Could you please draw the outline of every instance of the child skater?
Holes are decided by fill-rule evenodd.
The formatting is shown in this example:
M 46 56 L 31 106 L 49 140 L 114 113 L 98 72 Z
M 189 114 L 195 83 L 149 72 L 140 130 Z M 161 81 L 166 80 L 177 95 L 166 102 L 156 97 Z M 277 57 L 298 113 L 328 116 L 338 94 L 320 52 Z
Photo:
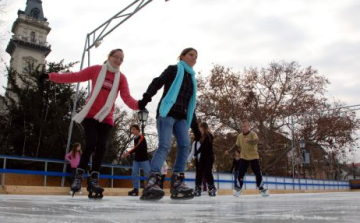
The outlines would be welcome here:
M 134 147 L 129 151 L 123 155 L 123 159 L 124 158 L 129 155 L 134 154 L 132 173 L 133 186 L 133 190 L 128 192 L 129 197 L 130 196 L 138 196 L 139 192 L 139 168 L 142 168 L 144 172 L 145 177 L 149 177 L 150 166 L 147 149 L 147 145 L 145 137 L 140 133 L 140 130 L 139 125 L 135 124 L 131 126 L 131 131 L 134 136 Z
M 241 125 L 242 133 L 238 135 L 236 143 L 230 150 L 226 151 L 226 154 L 230 152 L 234 152 L 235 150 L 239 148 L 241 152 L 240 151 L 239 172 L 238 180 L 239 178 L 240 187 L 236 187 L 235 190 L 234 196 L 240 196 L 242 192 L 243 180 L 249 166 L 250 165 L 256 177 L 256 181 L 257 187 L 262 196 L 269 196 L 268 190 L 264 188 L 264 184 L 260 168 L 259 159 L 258 149 L 257 145 L 259 140 L 257 134 L 250 130 L 250 124 L 248 120 L 243 120 Z
M 70 163 L 71 167 L 71 183 L 74 181 L 76 170 L 79 164 L 81 155 L 82 154 L 81 145 L 80 143 L 76 142 L 73 146 L 72 151 L 70 151 L 67 155 L 66 153 L 65 159 Z M 71 189 L 70 192 L 71 196 L 73 193 L 73 192 Z M 81 194 L 81 191 L 80 192 Z
M 230 172 L 234 174 L 234 188 L 238 188 L 239 187 L 238 184 L 239 169 L 240 157 L 240 151 L 238 150 L 236 150 L 234 155 L 233 162 Z
M 208 192 L 209 196 L 216 196 L 216 188 L 214 184 L 214 180 L 212 170 L 214 161 L 213 142 L 213 136 L 210 131 L 207 123 L 201 123 L 200 126 L 201 138 L 200 143 L 200 147 L 197 152 L 201 154 L 200 158 L 196 160 L 196 177 L 195 196 L 201 196 L 201 186 L 204 178 L 206 179 L 208 186 Z
M 181 53 L 179 57 L 179 61 L 177 65 L 171 65 L 158 77 L 154 79 L 143 96 L 142 100 L 139 101 L 139 108 L 144 109 L 147 104 L 156 93 L 160 89 L 164 86 L 164 91 L 157 110 L 157 125 L 159 146 L 155 153 L 150 165 L 151 171 L 148 181 L 148 185 L 144 189 L 141 198 L 145 200 L 150 199 L 161 199 L 164 195 L 164 191 L 159 187 L 161 179 L 161 168 L 171 149 L 171 142 L 173 133 L 177 141 L 177 151 L 176 160 L 173 169 L 173 174 L 171 178 L 170 188 L 171 198 L 176 199 L 180 199 L 185 198 L 189 199 L 194 197 L 193 189 L 186 185 L 184 181 L 185 176 L 184 173 L 189 152 L 190 145 L 189 128 L 191 127 L 195 135 L 195 139 L 199 140 L 201 135 L 198 126 L 195 113 L 197 84 L 193 67 L 196 63 L 198 54 L 196 50 L 192 48 L 186 48 Z
M 75 179 L 71 186 L 71 191 L 77 192 L 81 189 L 83 176 L 87 170 L 90 157 L 94 152 L 93 161 L 87 188 L 89 192 L 89 198 L 102 198 L 103 188 L 99 186 L 99 179 L 101 163 L 106 149 L 107 140 L 114 123 L 113 116 L 116 98 L 119 93 L 122 99 L 128 107 L 134 110 L 138 110 L 138 102 L 131 95 L 125 75 L 121 73 L 119 68 L 122 63 L 125 55 L 121 49 L 114 49 L 109 54 L 106 62 L 102 65 L 97 65 L 86 68 L 79 72 L 61 74 L 57 73 L 44 74 L 40 76 L 40 81 L 46 79 L 58 83 L 72 83 L 83 82 L 91 80 L 92 84 L 92 90 L 90 96 L 86 104 L 78 114 L 72 119 L 78 123 L 81 123 L 84 128 L 85 134 L 85 148 L 81 156 L 80 163 L 76 170 Z

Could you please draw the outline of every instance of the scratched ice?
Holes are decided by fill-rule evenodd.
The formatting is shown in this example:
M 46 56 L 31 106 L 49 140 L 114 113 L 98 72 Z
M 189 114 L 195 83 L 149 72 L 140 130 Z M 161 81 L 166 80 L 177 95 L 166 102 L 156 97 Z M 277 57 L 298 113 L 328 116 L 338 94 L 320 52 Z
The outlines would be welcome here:
M 90 223 L 115 222 L 179 222 L 183 223 L 192 222 L 265 222 L 269 223 L 282 222 L 360 222 L 360 192 L 346 192 L 344 193 L 306 194 L 295 194 L 275 195 L 265 198 L 255 195 L 248 195 L 237 198 L 232 196 L 224 196 L 210 197 L 206 195 L 192 200 L 172 200 L 168 197 L 156 202 L 147 202 L 141 201 L 136 197 L 106 197 L 102 200 L 94 201 L 89 199 L 85 196 L 79 196 L 72 198 L 68 196 L 46 196 L 0 195 L 0 223 L 22 222 L 31 223 L 62 223 L 67 222 L 71 223 L 78 222 Z

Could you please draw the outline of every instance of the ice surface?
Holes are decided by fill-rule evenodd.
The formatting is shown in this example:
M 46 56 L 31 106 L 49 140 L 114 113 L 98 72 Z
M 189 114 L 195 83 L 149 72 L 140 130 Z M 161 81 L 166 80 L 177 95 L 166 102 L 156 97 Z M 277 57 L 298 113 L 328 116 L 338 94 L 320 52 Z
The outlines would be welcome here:
M 240 197 L 226 196 L 209 197 L 205 195 L 195 199 L 182 201 L 172 200 L 168 197 L 156 202 L 140 201 L 138 197 L 106 197 L 102 200 L 90 200 L 85 196 L 78 196 L 73 198 L 69 196 L 46 196 L 0 195 L 0 223 L 19 222 L 28 223 L 35 223 L 84 222 L 88 223 L 97 222 L 154 222 L 158 223 L 167 222 L 178 222 L 182 223 L 195 222 L 265 222 L 269 223 L 284 222 L 360 222 L 360 193 L 354 192 L 343 193 L 301 194 L 272 195 L 264 198 L 259 195 L 248 195 Z

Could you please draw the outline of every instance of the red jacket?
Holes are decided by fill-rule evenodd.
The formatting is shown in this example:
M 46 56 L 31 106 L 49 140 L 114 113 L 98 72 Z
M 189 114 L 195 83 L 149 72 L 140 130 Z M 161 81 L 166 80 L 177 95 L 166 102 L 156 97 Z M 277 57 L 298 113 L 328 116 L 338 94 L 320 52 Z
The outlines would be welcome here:
M 91 80 L 92 85 L 92 89 L 94 89 L 97 78 L 102 67 L 101 65 L 97 65 L 86 68 L 79 72 L 58 74 L 60 73 L 49 73 L 49 80 L 53 81 L 57 83 L 73 83 L 82 82 L 86 81 Z M 105 79 L 102 87 L 88 114 L 87 114 L 86 118 L 93 118 L 100 110 L 104 105 L 111 90 L 114 79 L 115 73 L 107 71 Z M 138 110 L 138 101 L 133 98 L 130 93 L 127 80 L 124 74 L 121 73 L 119 88 L 118 90 L 122 99 L 128 107 L 134 110 Z M 103 121 L 103 123 L 107 123 L 113 126 L 114 120 L 113 121 L 114 104 L 111 111 L 108 115 Z

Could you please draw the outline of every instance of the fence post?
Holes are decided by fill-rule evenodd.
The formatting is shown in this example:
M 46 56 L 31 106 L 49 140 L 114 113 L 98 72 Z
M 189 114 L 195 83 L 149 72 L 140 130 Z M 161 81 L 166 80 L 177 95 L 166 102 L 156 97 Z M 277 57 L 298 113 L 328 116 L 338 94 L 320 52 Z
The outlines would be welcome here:
M 114 168 L 112 165 L 111 170 L 111 177 L 112 175 L 111 182 L 111 188 L 113 188 L 114 178 L 113 179 L 114 175 Z
M 49 162 L 45 161 L 45 168 L 44 181 L 44 185 L 46 188 L 47 182 L 47 171 L 48 163 Z
M 5 186 L 5 173 L 3 173 L 2 176 L 2 186 Z M 4 158 L 3 167 L 4 171 L 6 168 L 6 158 Z

